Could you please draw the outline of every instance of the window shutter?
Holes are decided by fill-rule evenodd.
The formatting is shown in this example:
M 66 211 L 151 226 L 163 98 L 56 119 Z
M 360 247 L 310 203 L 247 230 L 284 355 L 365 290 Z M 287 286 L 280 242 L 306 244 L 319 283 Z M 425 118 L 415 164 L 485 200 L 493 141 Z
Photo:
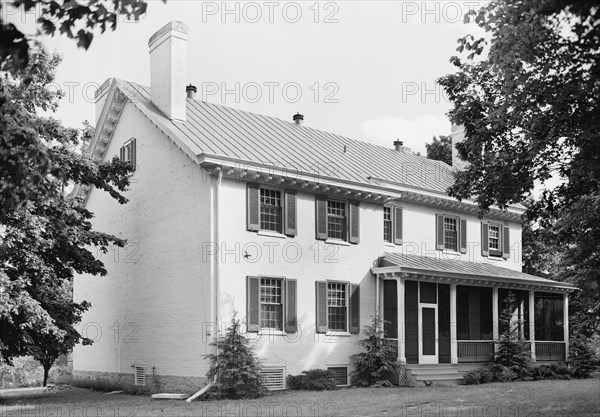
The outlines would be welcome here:
M 124 157 L 125 148 L 123 147 L 121 147 L 120 150 L 120 158 L 121 162 L 124 162 L 125 158 Z
M 503 251 L 502 256 L 505 260 L 510 258 L 510 240 L 509 233 L 510 235 L 510 230 L 508 226 L 504 226 L 503 228 L 503 232 L 502 249 Z
M 247 230 L 252 231 L 259 231 L 259 186 L 256 184 L 247 184 Z
M 402 245 L 403 239 L 403 212 L 402 208 L 398 207 L 394 207 L 394 221 L 393 225 L 394 231 L 394 244 Z
M 356 334 L 360 333 L 360 285 L 351 284 L 349 285 L 350 289 L 350 333 Z
M 444 219 L 443 215 L 436 215 L 436 249 L 439 250 L 443 250 L 444 248 Z
M 348 205 L 349 209 L 350 219 L 349 217 L 350 229 L 350 234 L 349 239 L 350 243 L 359 244 L 359 238 L 360 234 L 359 230 L 360 228 L 359 213 L 359 203 L 355 201 L 350 201 Z
M 297 280 L 293 279 L 287 279 L 286 282 L 286 320 L 285 331 L 289 333 L 293 333 L 297 332 Z
M 260 330 L 259 313 L 260 305 L 259 294 L 260 278 L 248 276 L 247 279 L 247 332 L 257 332 Z
M 131 142 L 131 163 L 133 166 L 134 171 L 135 171 L 137 166 L 136 163 L 136 140 L 134 137 Z
M 460 253 L 465 254 L 467 253 L 467 223 L 466 219 L 460 219 Z
M 488 224 L 486 223 L 481 223 L 481 237 L 482 241 L 481 244 L 482 252 L 482 256 L 488 256 L 489 254 L 489 250 L 488 229 Z
M 297 232 L 296 191 L 285 191 L 285 204 L 284 211 L 285 209 L 284 222 L 284 234 L 288 236 L 296 236 Z
M 328 236 L 327 231 L 327 200 L 325 196 L 318 195 L 316 198 L 316 239 L 326 240 Z
M 317 281 L 316 284 L 316 333 L 325 333 L 327 330 L 327 285 L 325 281 Z

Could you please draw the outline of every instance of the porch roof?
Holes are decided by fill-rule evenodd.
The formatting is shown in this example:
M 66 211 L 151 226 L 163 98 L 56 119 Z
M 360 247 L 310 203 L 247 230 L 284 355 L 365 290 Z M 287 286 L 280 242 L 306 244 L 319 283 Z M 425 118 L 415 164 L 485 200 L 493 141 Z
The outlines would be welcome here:
M 395 277 L 421 279 L 438 280 L 475 285 L 509 288 L 537 289 L 547 291 L 571 292 L 577 289 L 573 284 L 555 281 L 486 263 L 471 262 L 457 259 L 440 259 L 432 257 L 388 252 L 379 258 L 378 266 L 371 269 L 372 273 L 381 277 Z

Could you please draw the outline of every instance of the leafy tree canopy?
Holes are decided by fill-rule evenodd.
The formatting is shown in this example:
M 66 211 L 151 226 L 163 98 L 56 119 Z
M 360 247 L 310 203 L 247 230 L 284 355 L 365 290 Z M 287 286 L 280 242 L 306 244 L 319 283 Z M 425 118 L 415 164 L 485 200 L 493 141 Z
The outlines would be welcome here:
M 433 136 L 432 143 L 426 143 L 426 157 L 430 159 L 437 160 L 444 162 L 449 165 L 452 165 L 452 141 L 451 136 L 438 135 L 440 136 L 438 137 Z
M 503 208 L 531 197 L 535 185 L 543 187 L 542 195 L 530 201 L 527 216 L 534 225 L 530 234 L 540 226 L 548 247 L 560 261 L 549 266 L 537 264 L 538 269 L 559 273 L 548 277 L 574 282 L 584 290 L 575 294 L 572 309 L 578 321 L 586 319 L 589 331 L 598 330 L 600 310 L 600 253 L 596 247 L 600 234 L 600 120 L 600 26 L 598 2 L 589 0 L 521 0 L 517 1 L 493 0 L 478 11 L 469 14 L 465 20 L 471 20 L 487 32 L 489 42 L 469 35 L 459 40 L 458 52 L 467 53 L 466 59 L 451 57 L 457 72 L 439 79 L 454 107 L 448 114 L 452 122 L 465 127 L 465 140 L 456 147 L 461 158 L 469 163 L 468 168 L 457 174 L 456 181 L 448 192 L 459 199 L 474 198 L 483 212 L 493 205 Z

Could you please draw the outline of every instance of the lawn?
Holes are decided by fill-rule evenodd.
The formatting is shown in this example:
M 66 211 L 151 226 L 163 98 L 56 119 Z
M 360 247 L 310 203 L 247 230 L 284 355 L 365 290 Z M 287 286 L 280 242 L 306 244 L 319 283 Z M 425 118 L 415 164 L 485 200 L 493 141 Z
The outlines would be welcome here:
M 402 388 L 352 388 L 329 392 L 289 392 L 277 393 L 255 401 L 228 401 L 194 402 L 155 400 L 145 397 L 118 394 L 114 395 L 78 388 L 70 388 L 58 390 L 48 397 L 33 399 L 9 400 L 0 403 L 0 416 L 67 416 L 71 417 L 90 416 L 196 416 L 200 417 L 249 416 L 321 416 L 462 416 L 466 417 L 489 416 L 600 416 L 600 378 L 586 380 L 497 383 L 473 386 Z

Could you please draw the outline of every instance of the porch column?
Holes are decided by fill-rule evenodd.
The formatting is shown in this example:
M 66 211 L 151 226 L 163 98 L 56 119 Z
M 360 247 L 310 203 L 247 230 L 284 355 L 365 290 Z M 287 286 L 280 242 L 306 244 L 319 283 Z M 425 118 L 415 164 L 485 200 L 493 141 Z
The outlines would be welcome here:
M 451 282 L 450 287 L 450 346 L 451 364 L 458 364 L 457 330 L 457 318 L 456 309 L 457 289 L 457 285 Z
M 563 309 L 563 319 L 565 350 L 565 361 L 567 361 L 569 356 L 569 319 L 568 314 L 569 294 L 565 292 L 564 296 Z
M 536 360 L 535 334 L 535 307 L 534 303 L 535 303 L 534 291 L 530 289 L 529 294 L 529 301 L 528 305 L 529 315 L 529 334 L 530 344 L 531 358 L 534 363 Z
M 397 299 L 398 332 L 398 360 L 401 365 L 406 365 L 405 344 L 405 310 L 404 306 L 405 302 L 405 281 L 400 278 L 396 278 L 397 286 L 397 293 L 398 301 Z
M 494 353 L 497 349 L 497 343 L 496 343 L 499 339 L 499 320 L 498 307 L 499 301 L 498 288 L 493 286 L 492 291 L 492 308 L 493 330 L 493 340 L 495 341 L 494 346 Z

